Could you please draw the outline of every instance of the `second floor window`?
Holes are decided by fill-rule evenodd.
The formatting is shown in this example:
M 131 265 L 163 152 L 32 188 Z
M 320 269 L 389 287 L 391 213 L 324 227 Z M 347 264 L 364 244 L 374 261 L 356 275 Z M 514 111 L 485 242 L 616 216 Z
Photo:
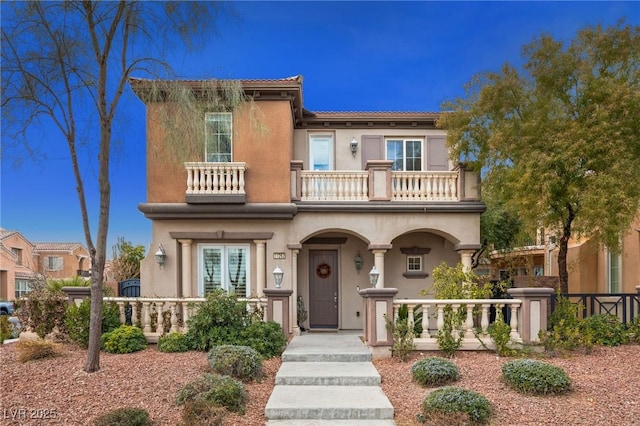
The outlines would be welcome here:
M 395 171 L 422 171 L 422 166 L 423 151 L 422 147 L 423 143 L 422 140 L 410 139 L 388 139 L 386 142 L 386 154 L 387 160 L 393 161 L 392 170 Z
M 19 248 L 14 248 L 16 247 L 12 248 L 12 252 L 16 257 L 16 264 L 19 265 L 23 265 L 23 255 L 22 257 L 23 250 Z
M 59 271 L 63 269 L 63 258 L 58 256 L 49 256 L 45 258 L 45 266 L 46 270 L 51 271 Z
M 205 113 L 205 157 L 207 162 L 232 162 L 232 113 Z

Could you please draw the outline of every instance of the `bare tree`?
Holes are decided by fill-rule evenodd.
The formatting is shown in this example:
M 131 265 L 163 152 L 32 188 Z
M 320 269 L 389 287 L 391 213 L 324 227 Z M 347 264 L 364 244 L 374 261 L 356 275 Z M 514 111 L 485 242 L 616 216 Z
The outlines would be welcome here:
M 27 139 L 27 132 L 38 126 L 54 126 L 63 136 L 68 146 L 82 217 L 82 225 L 92 262 L 90 338 L 88 354 L 84 370 L 91 373 L 99 370 L 100 338 L 103 291 L 103 273 L 106 259 L 110 204 L 110 160 L 113 149 L 114 125 L 127 82 L 132 73 L 155 77 L 168 74 L 170 67 L 160 59 L 174 41 L 181 41 L 188 47 L 201 36 L 211 36 L 219 8 L 215 2 L 185 2 L 87 1 L 2 3 L 2 83 L 3 131 L 10 141 L 20 142 L 31 153 L 34 149 Z M 92 158 L 98 157 L 96 180 L 99 194 L 97 237 L 93 237 L 85 188 L 94 181 L 88 181 L 92 174 L 82 172 L 89 167 L 79 154 L 85 145 Z M 3 142 L 5 151 L 11 143 Z

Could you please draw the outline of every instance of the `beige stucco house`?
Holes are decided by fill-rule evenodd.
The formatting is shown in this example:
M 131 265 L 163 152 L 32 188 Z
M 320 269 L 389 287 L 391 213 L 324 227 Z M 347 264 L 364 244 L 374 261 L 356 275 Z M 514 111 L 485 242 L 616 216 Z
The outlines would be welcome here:
M 32 290 L 32 283 L 37 279 L 69 279 L 79 276 L 88 277 L 90 270 L 90 260 L 88 250 L 80 243 L 33 243 L 28 240 L 18 231 L 0 229 L 0 300 L 12 300 L 20 298 Z
M 206 131 L 203 151 L 186 163 L 162 154 L 166 142 L 159 111 L 165 104 L 148 100 L 152 80 L 130 79 L 134 92 L 145 102 L 147 114 L 147 200 L 138 207 L 152 222 L 152 247 L 141 266 L 141 292 L 142 296 L 181 297 L 200 297 L 213 288 L 222 288 L 242 296 L 261 296 L 265 288 L 275 287 L 273 270 L 283 271 L 282 288 L 292 290 L 291 307 L 295 316 L 295 303 L 300 298 L 309 314 L 303 326 L 313 329 L 362 329 L 362 301 L 359 290 L 370 286 L 369 273 L 374 266 L 380 274 L 376 287 L 397 287 L 399 298 L 414 298 L 432 285 L 431 270 L 443 260 L 454 266 L 458 261 L 470 267 L 472 254 L 480 247 L 479 219 L 486 206 L 479 200 L 479 176 L 449 158 L 445 142 L 447 134 L 435 125 L 439 113 L 409 112 L 311 112 L 304 108 L 302 76 L 276 80 L 240 80 L 252 103 L 227 112 L 204 111 L 194 117 Z M 190 80 L 180 82 L 196 91 L 207 82 Z M 259 117 L 261 132 L 252 123 L 251 115 Z M 185 130 L 184 138 L 194 137 Z

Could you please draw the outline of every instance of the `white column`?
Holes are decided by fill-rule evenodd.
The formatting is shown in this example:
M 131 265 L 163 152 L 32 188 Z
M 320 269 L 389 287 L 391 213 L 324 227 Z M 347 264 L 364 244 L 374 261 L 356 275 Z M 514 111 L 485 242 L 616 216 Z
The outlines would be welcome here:
M 256 283 L 257 287 L 256 289 L 256 293 L 258 297 L 264 297 L 264 289 L 266 286 L 266 240 L 253 240 L 256 245 Z
M 461 264 L 462 262 L 464 272 L 470 272 L 472 268 L 472 257 L 475 252 L 474 250 L 460 250 L 459 252 L 461 259 Z
M 377 283 L 375 287 L 378 288 L 385 288 L 384 277 L 384 257 L 387 250 L 385 249 L 381 250 L 377 249 L 372 250 L 374 257 L 374 264 L 379 273 L 379 277 Z
M 292 257 L 291 271 L 292 277 L 292 288 L 293 292 L 290 298 L 290 310 L 289 308 L 290 319 L 289 324 L 290 322 L 291 331 L 294 336 L 298 336 L 301 334 L 300 329 L 297 323 L 298 318 L 297 311 L 297 290 L 298 286 L 297 265 L 297 261 L 299 250 L 297 249 L 291 249 Z
M 182 276 L 182 297 L 185 298 L 192 297 L 191 287 L 192 289 L 191 250 L 192 239 L 181 239 L 177 241 L 181 244 Z

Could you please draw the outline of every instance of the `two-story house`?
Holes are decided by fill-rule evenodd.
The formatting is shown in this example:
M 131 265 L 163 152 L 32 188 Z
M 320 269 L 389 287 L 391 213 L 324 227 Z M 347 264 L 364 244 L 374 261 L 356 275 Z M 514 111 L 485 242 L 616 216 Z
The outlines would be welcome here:
M 34 244 L 36 252 L 39 258 L 39 270 L 47 279 L 67 279 L 77 276 L 86 277 L 90 277 L 90 258 L 88 250 L 80 243 L 76 242 L 36 242 Z
M 435 126 L 439 113 L 411 112 L 310 112 L 303 107 L 302 76 L 275 80 L 240 80 L 244 93 L 252 99 L 251 108 L 243 106 L 230 111 L 205 111 L 194 117 L 206 130 L 203 152 L 183 163 L 157 153 L 166 147 L 161 122 L 162 101 L 152 101 L 148 95 L 154 82 L 142 79 L 129 80 L 134 92 L 145 102 L 147 114 L 147 200 L 138 207 L 152 222 L 152 247 L 141 266 L 141 292 L 142 296 L 200 297 L 217 287 L 245 296 L 259 296 L 275 285 L 272 270 L 283 271 L 282 288 L 292 289 L 291 309 L 296 316 L 296 302 L 300 297 L 309 314 L 305 326 L 312 329 L 362 329 L 362 301 L 358 290 L 370 286 L 369 273 L 374 266 L 380 274 L 376 286 L 399 288 L 398 297 L 411 298 L 432 286 L 431 270 L 443 261 L 455 266 L 459 261 L 470 267 L 472 254 L 480 247 L 479 219 L 486 206 L 479 200 L 479 177 L 448 157 L 445 132 Z M 179 81 L 196 94 L 205 81 Z M 259 111 L 261 132 L 251 122 L 250 109 Z M 194 137 L 185 130 L 183 138 Z
M 20 298 L 32 290 L 32 284 L 36 277 L 38 269 L 34 245 L 23 236 L 20 232 L 4 229 L 0 229 L 0 300 L 12 300 Z

